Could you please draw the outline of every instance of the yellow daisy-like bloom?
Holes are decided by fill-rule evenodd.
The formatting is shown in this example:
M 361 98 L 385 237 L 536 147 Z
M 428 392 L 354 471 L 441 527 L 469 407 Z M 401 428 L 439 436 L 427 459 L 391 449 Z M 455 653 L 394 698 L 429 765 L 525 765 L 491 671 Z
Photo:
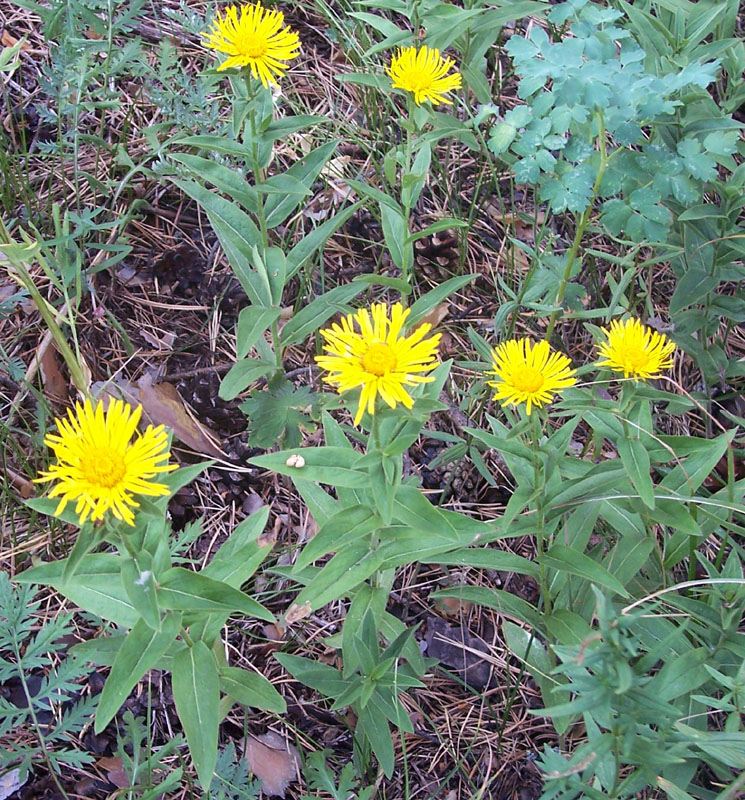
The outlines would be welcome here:
M 218 67 L 218 71 L 236 67 L 250 66 L 252 76 L 260 79 L 264 87 L 277 83 L 277 78 L 282 78 L 289 65 L 284 63 L 297 57 L 300 50 L 299 36 L 284 24 L 283 12 L 264 9 L 260 3 L 244 5 L 240 7 L 232 6 L 226 8 L 224 18 L 219 12 L 210 29 L 204 33 L 204 45 L 217 51 L 229 55 L 228 59 Z
M 430 382 L 433 378 L 414 373 L 428 372 L 437 366 L 436 356 L 441 334 L 436 334 L 426 338 L 432 326 L 427 323 L 420 324 L 409 336 L 402 335 L 402 328 L 410 312 L 399 303 L 392 305 L 389 319 L 386 304 L 372 304 L 370 311 L 363 309 L 342 318 L 341 322 L 319 332 L 325 340 L 324 355 L 316 356 L 318 366 L 332 373 L 323 380 L 336 387 L 340 393 L 359 387 L 362 389 L 354 424 L 359 424 L 365 410 L 370 414 L 374 414 L 376 398 L 379 394 L 389 407 L 395 408 L 398 402 L 411 409 L 414 402 L 405 387 Z
M 672 367 L 675 344 L 668 340 L 666 336 L 643 325 L 636 319 L 628 319 L 620 322 L 613 319 L 609 329 L 601 329 L 608 340 L 598 345 L 598 352 L 602 359 L 597 362 L 597 366 L 609 366 L 612 370 L 623 373 L 626 378 L 631 377 L 635 380 L 645 380 L 658 376 L 662 370 Z
M 68 410 L 68 418 L 57 418 L 56 423 L 59 433 L 47 435 L 44 442 L 54 451 L 57 461 L 34 482 L 60 481 L 49 493 L 49 497 L 61 497 L 54 514 L 59 515 L 70 501 L 76 501 L 75 510 L 81 526 L 89 516 L 92 521 L 100 520 L 109 510 L 118 519 L 133 526 L 134 515 L 131 509 L 139 506 L 132 495 L 165 496 L 170 490 L 164 485 L 149 481 L 157 474 L 177 469 L 177 465 L 168 465 L 168 437 L 164 426 L 149 426 L 135 441 L 131 442 L 142 412 L 141 405 L 134 409 L 120 400 L 111 400 L 105 413 L 103 403 L 99 401 L 95 407 L 87 398 L 83 405 L 76 404 L 75 412 Z
M 568 357 L 563 354 L 551 351 L 549 344 L 544 340 L 534 344 L 527 338 L 509 340 L 500 344 L 492 353 L 494 370 L 487 373 L 497 375 L 498 381 L 487 381 L 488 385 L 496 389 L 494 399 L 500 401 L 503 406 L 526 404 L 526 413 L 530 416 L 533 406 L 541 407 L 551 402 L 555 394 L 561 390 L 576 383 L 575 372 Z
M 441 57 L 439 50 L 423 46 L 418 50 L 414 47 L 402 49 L 393 57 L 390 65 L 386 70 L 393 82 L 393 88 L 403 89 L 413 94 L 415 102 L 419 105 L 428 100 L 435 104 L 441 103 L 452 104 L 445 94 L 461 87 L 461 73 L 446 74 L 456 65 L 452 59 Z

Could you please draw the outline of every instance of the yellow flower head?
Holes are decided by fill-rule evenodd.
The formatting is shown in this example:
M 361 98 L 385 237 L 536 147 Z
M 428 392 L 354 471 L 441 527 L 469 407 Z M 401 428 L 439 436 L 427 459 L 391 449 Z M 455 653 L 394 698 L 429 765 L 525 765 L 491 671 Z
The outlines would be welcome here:
M 358 425 L 366 408 L 370 415 L 375 412 L 375 401 L 378 394 L 393 409 L 398 402 L 411 409 L 414 401 L 404 387 L 432 381 L 433 378 L 415 374 L 430 371 L 437 366 L 436 355 L 441 334 L 426 337 L 432 326 L 425 322 L 408 336 L 401 335 L 403 325 L 410 312 L 399 303 L 393 304 L 389 319 L 386 304 L 372 304 L 370 311 L 363 309 L 342 318 L 341 322 L 319 332 L 325 340 L 324 354 L 316 357 L 318 365 L 332 374 L 323 379 L 336 387 L 340 393 L 359 387 L 362 389 L 354 424 Z
M 526 413 L 530 416 L 533 405 L 540 407 L 551 402 L 555 394 L 561 390 L 576 383 L 575 372 L 568 357 L 560 353 L 552 353 L 549 344 L 544 340 L 534 344 L 527 338 L 502 342 L 492 353 L 492 358 L 494 370 L 486 373 L 496 375 L 499 380 L 486 382 L 496 390 L 494 399 L 501 401 L 503 406 L 526 404 Z
M 415 102 L 419 105 L 428 100 L 435 104 L 441 103 L 451 104 L 450 100 L 444 94 L 461 87 L 461 76 L 458 72 L 448 75 L 449 70 L 456 65 L 452 59 L 445 59 L 440 56 L 439 50 L 423 46 L 418 50 L 414 47 L 400 49 L 392 59 L 391 64 L 386 70 L 393 82 L 393 88 L 403 89 L 413 94 Z
M 264 86 L 277 83 L 276 78 L 283 77 L 288 65 L 284 63 L 297 57 L 301 48 L 298 34 L 285 25 L 283 12 L 264 9 L 260 3 L 242 5 L 239 10 L 235 5 L 226 8 L 224 18 L 219 11 L 210 29 L 204 33 L 204 45 L 230 57 L 218 67 L 218 71 L 234 67 L 250 66 L 252 77 L 259 78 Z
M 163 496 L 169 493 L 167 486 L 149 481 L 156 474 L 174 470 L 177 466 L 166 464 L 169 457 L 167 433 L 164 426 L 149 426 L 135 441 L 131 442 L 142 412 L 141 405 L 134 409 L 120 400 L 111 400 L 105 413 L 103 403 L 99 401 L 95 408 L 87 398 L 83 405 L 76 404 L 75 412 L 68 410 L 68 418 L 57 418 L 56 423 L 59 433 L 47 435 L 45 442 L 54 452 L 57 461 L 34 482 L 59 481 L 48 496 L 61 498 L 54 515 L 60 515 L 69 501 L 76 501 L 75 511 L 82 526 L 90 514 L 91 521 L 100 520 L 109 509 L 116 518 L 130 525 L 134 525 L 134 515 L 131 509 L 139 506 L 132 495 Z
M 597 366 L 609 366 L 612 370 L 623 373 L 626 378 L 631 377 L 635 380 L 644 380 L 658 376 L 662 370 L 672 367 L 675 344 L 668 340 L 666 336 L 643 325 L 636 319 L 628 319 L 621 322 L 613 319 L 609 329 L 601 329 L 608 340 L 598 345 L 598 352 L 602 359 L 597 362 Z

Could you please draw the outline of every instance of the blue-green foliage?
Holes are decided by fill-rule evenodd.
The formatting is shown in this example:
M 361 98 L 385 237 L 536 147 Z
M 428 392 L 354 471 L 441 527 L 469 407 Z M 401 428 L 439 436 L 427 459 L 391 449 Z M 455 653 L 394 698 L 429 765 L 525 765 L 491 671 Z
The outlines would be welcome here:
M 743 669 L 743 643 L 737 627 L 745 598 L 745 587 L 728 585 L 722 592 L 715 584 L 695 597 L 676 596 L 673 602 L 687 618 L 687 625 L 672 625 L 661 606 L 648 607 L 644 612 L 621 613 L 595 588 L 597 629 L 578 645 L 553 647 L 561 662 L 555 672 L 567 680 L 554 691 L 559 703 L 541 712 L 556 720 L 567 717 L 584 723 L 588 739 L 567 757 L 547 745 L 538 763 L 547 778 L 542 800 L 572 800 L 577 797 L 604 797 L 629 798 L 649 786 L 658 786 L 671 798 L 709 796 L 696 771 L 703 762 L 723 785 L 731 783 L 736 771 L 745 767 L 745 736 L 741 725 Z M 713 580 L 729 577 L 734 583 L 743 580 L 739 557 L 734 552 L 720 573 L 707 561 L 700 559 Z M 721 710 L 709 718 L 706 707 Z
M 226 747 L 219 751 L 215 769 L 215 777 L 209 793 L 209 800 L 256 800 L 260 797 L 261 785 L 261 780 L 249 777 L 247 761 L 236 754 L 235 747 L 231 741 Z
M 317 791 L 326 792 L 335 800 L 369 800 L 375 788 L 371 786 L 360 789 L 355 792 L 359 779 L 351 762 L 346 763 L 340 772 L 337 779 L 326 760 L 331 751 L 325 750 L 312 753 L 308 756 L 303 769 L 303 774 L 306 780 L 308 788 Z M 301 800 L 311 800 L 319 795 L 303 795 Z
M 0 573 L 0 683 L 20 686 L 23 699 L 20 707 L 0 695 L 0 769 L 10 768 L 19 769 L 22 776 L 35 764 L 46 761 L 47 766 L 58 772 L 66 766 L 77 766 L 94 761 L 94 756 L 70 744 L 91 720 L 96 701 L 93 697 L 75 700 L 80 692 L 79 679 L 88 673 L 86 666 L 73 658 L 59 655 L 67 646 L 63 639 L 73 632 L 68 614 L 46 619 L 40 628 L 37 613 L 41 600 L 33 600 L 36 589 L 32 586 L 14 587 L 6 573 Z M 37 742 L 12 735 L 19 730 L 36 731 Z M 28 684 L 33 677 L 33 690 Z M 41 676 L 37 687 L 36 676 Z
M 548 202 L 554 212 L 568 210 L 577 213 L 585 211 L 596 197 L 609 198 L 603 207 L 603 221 L 611 234 L 626 234 L 634 240 L 664 241 L 673 218 L 664 203 L 669 197 L 685 205 L 699 201 L 703 182 L 716 176 L 716 166 L 734 152 L 738 131 L 700 133 L 684 131 L 679 138 L 655 135 L 654 125 L 675 119 L 684 91 L 701 92 L 716 79 L 720 62 L 692 63 L 661 75 L 647 70 L 644 51 L 622 24 L 623 12 L 578 0 L 553 6 L 548 21 L 569 28 L 554 42 L 542 27 L 533 26 L 527 36 L 513 36 L 506 45 L 520 80 L 518 95 L 527 102 L 509 111 L 490 133 L 490 150 L 512 163 L 517 182 L 536 184 L 540 201 Z

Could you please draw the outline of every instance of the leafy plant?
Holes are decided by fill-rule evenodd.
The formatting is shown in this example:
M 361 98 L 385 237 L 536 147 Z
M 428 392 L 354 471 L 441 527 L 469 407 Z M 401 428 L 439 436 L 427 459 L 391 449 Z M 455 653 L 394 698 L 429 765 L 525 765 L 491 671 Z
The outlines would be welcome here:
M 261 795 L 261 780 L 249 777 L 246 759 L 236 755 L 235 745 L 231 742 L 219 751 L 215 769 L 215 779 L 210 790 L 210 800 L 257 800 Z
M 734 771 L 745 768 L 745 736 L 739 716 L 723 730 L 710 730 L 702 706 L 718 702 L 693 692 L 714 688 L 709 676 L 718 674 L 714 662 L 731 674 L 719 679 L 731 684 L 742 673 L 742 658 L 727 651 L 729 646 L 706 646 L 723 636 L 737 652 L 743 651 L 731 625 L 714 631 L 709 637 L 698 623 L 696 611 L 691 614 L 692 627 L 687 635 L 684 626 L 669 625 L 669 634 L 660 640 L 653 634 L 664 618 L 647 610 L 645 623 L 640 613 L 618 613 L 597 589 L 597 630 L 576 645 L 554 647 L 561 663 L 554 671 L 568 681 L 553 692 L 568 695 L 566 702 L 538 711 L 555 719 L 570 716 L 584 720 L 588 739 L 567 758 L 548 746 L 538 763 L 546 774 L 547 785 L 542 798 L 611 797 L 629 798 L 650 785 L 660 787 L 670 799 L 708 796 L 708 790 L 696 777 L 703 762 L 724 783 L 734 780 Z M 740 579 L 739 588 L 729 591 L 740 613 L 745 607 L 745 587 Z M 706 582 L 702 582 L 703 605 L 715 610 L 707 601 L 717 596 L 715 583 L 708 592 Z M 695 601 L 681 604 L 693 609 Z M 662 663 L 660 670 L 652 672 L 656 663 Z
M 413 629 L 405 630 L 384 650 L 380 650 L 375 615 L 369 610 L 363 618 L 359 631 L 346 633 L 344 647 L 344 669 L 340 670 L 313 660 L 284 653 L 274 654 L 278 661 L 298 680 L 334 700 L 331 710 L 337 710 L 351 705 L 357 718 L 355 733 L 355 753 L 362 773 L 367 767 L 367 749 L 371 748 L 388 777 L 393 774 L 394 760 L 393 744 L 389 729 L 389 723 L 402 732 L 413 733 L 413 727 L 405 708 L 399 700 L 399 695 L 408 689 L 423 686 L 420 679 L 428 667 L 436 662 L 432 659 L 417 659 L 400 663 L 407 645 L 412 641 Z
M 182 778 L 183 770 L 180 766 L 175 768 L 165 760 L 174 754 L 185 742 L 182 736 L 175 736 L 161 747 L 153 747 L 148 729 L 141 719 L 135 717 L 128 709 L 122 716 L 124 730 L 119 732 L 117 738 L 116 756 L 121 760 L 122 770 L 128 777 L 130 786 L 124 790 L 126 796 L 140 800 L 154 800 L 177 788 Z M 156 782 L 156 776 L 162 779 Z
M 547 203 L 553 213 L 568 210 L 575 215 L 575 235 L 571 246 L 564 256 L 557 290 L 548 288 L 541 310 L 552 312 L 548 332 L 552 332 L 570 280 L 576 273 L 581 243 L 597 200 L 602 200 L 600 222 L 613 237 L 624 237 L 633 248 L 646 242 L 663 243 L 669 240 L 676 215 L 701 202 L 707 183 L 716 179 L 718 166 L 734 169 L 733 154 L 738 150 L 738 124 L 718 108 L 705 90 L 718 76 L 721 62 L 711 59 L 712 49 L 693 50 L 680 69 L 672 59 L 659 59 L 651 70 L 645 53 L 624 24 L 624 12 L 581 0 L 573 0 L 552 7 L 548 20 L 559 27 L 568 23 L 572 35 L 551 40 L 542 27 L 534 26 L 526 37 L 513 36 L 506 45 L 520 79 L 518 96 L 527 102 L 512 109 L 489 131 L 489 148 L 512 167 L 516 182 L 535 185 L 538 199 Z M 493 112 L 486 108 L 476 118 L 481 122 Z M 698 125 L 703 108 L 710 123 Z
M 370 800 L 374 791 L 374 785 L 358 789 L 359 779 L 356 775 L 354 765 L 350 762 L 346 763 L 341 770 L 337 779 L 326 760 L 331 751 L 324 750 L 314 752 L 308 755 L 303 766 L 303 774 L 306 780 L 308 788 L 318 791 L 325 791 L 335 800 Z M 303 795 L 301 800 L 311 800 L 315 795 Z
M 67 768 L 93 762 L 94 756 L 77 746 L 75 739 L 90 722 L 96 707 L 96 698 L 91 696 L 81 697 L 79 680 L 89 674 L 85 664 L 65 652 L 67 645 L 64 639 L 73 633 L 70 613 L 44 618 L 40 626 L 38 612 L 43 600 L 34 599 L 38 589 L 33 585 L 14 587 L 5 571 L 0 573 L 0 683 L 19 687 L 18 700 L 14 702 L 0 695 L 0 770 L 18 769 L 21 780 L 33 768 L 44 762 L 55 780 Z M 36 743 L 17 735 L 22 730 L 34 731 Z
M 153 503 L 141 498 L 134 528 L 83 524 L 69 558 L 33 567 L 16 577 L 23 583 L 36 582 L 49 585 L 84 609 L 92 611 L 127 631 L 76 646 L 75 652 L 88 660 L 112 667 L 96 709 L 95 730 L 102 731 L 118 711 L 137 682 L 152 667 L 171 671 L 174 700 L 198 776 L 206 792 L 212 780 L 217 756 L 218 724 L 234 702 L 283 713 L 286 703 L 266 679 L 254 672 L 228 666 L 220 633 L 230 615 L 237 612 L 271 621 L 272 614 L 239 588 L 250 578 L 272 546 L 259 541 L 269 510 L 265 507 L 241 523 L 200 573 L 174 564 L 169 527 L 165 521 L 167 499 L 200 473 L 204 464 L 179 470 L 163 478 L 171 493 Z M 35 510 L 52 515 L 57 501 L 42 498 L 28 501 Z M 75 525 L 79 519 L 70 511 L 63 511 L 60 518 Z M 93 552 L 105 543 L 119 552 Z

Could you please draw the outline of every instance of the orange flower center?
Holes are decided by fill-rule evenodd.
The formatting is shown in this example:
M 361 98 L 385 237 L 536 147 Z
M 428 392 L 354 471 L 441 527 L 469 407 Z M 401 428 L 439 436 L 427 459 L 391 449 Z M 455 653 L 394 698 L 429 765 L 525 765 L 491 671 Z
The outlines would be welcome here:
M 406 80 L 409 85 L 409 90 L 413 92 L 418 92 L 430 88 L 432 81 L 431 75 L 426 72 L 415 69 L 411 69 L 406 76 Z
M 537 392 L 544 385 L 544 376 L 540 370 L 530 367 L 525 367 L 514 372 L 512 384 L 519 391 L 529 393 Z
M 268 45 L 266 36 L 261 36 L 251 33 L 245 33 L 239 43 L 237 48 L 240 52 L 240 54 L 252 59 L 262 59 L 266 54 L 268 49 Z
M 86 453 L 80 460 L 79 467 L 85 481 L 95 486 L 110 489 L 120 483 L 126 472 L 126 465 L 120 453 L 107 448 L 100 448 L 91 453 Z
M 649 356 L 644 346 L 632 345 L 624 346 L 621 350 L 621 360 L 625 367 L 630 370 L 635 372 L 648 366 Z
M 389 345 L 385 343 L 375 343 L 370 345 L 362 357 L 361 362 L 363 369 L 367 372 L 377 376 L 382 376 L 396 369 L 397 359 L 394 349 Z

